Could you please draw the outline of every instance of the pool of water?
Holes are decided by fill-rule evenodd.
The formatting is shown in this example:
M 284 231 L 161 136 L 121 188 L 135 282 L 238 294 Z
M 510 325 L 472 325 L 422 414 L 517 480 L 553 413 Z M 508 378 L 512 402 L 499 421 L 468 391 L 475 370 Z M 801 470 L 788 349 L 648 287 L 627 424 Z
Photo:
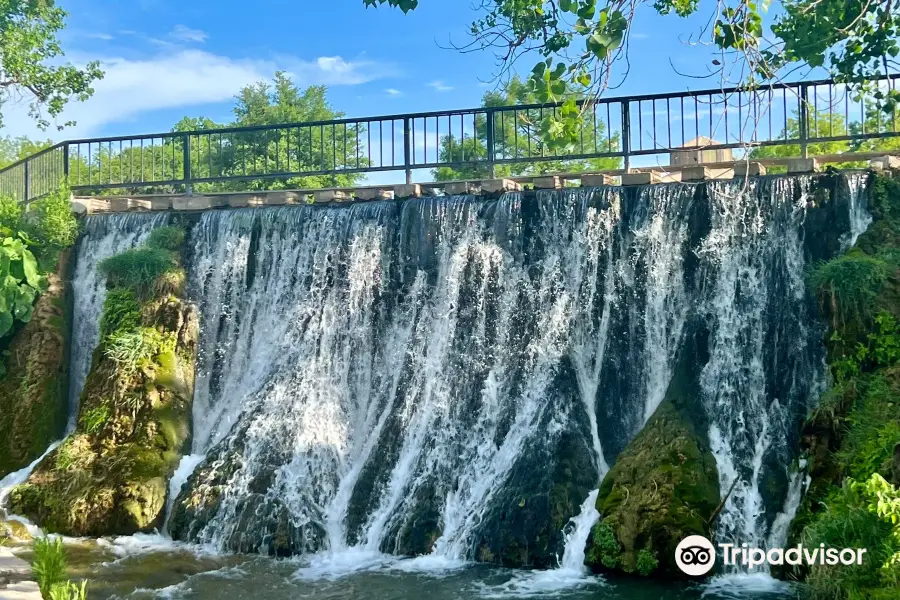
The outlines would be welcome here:
M 455 562 L 427 557 L 407 559 L 355 551 L 282 560 L 256 556 L 219 555 L 199 547 L 176 545 L 154 535 L 106 540 L 67 540 L 70 576 L 74 579 L 88 579 L 90 600 L 219 599 L 287 600 L 292 599 L 329 600 L 400 600 L 407 599 L 450 600 L 526 598 L 553 600 L 677 600 L 784 599 L 796 596 L 789 585 L 760 574 L 717 577 L 703 584 L 665 583 L 627 578 L 596 577 L 573 571 L 526 571 Z M 18 554 L 28 560 L 27 550 Z

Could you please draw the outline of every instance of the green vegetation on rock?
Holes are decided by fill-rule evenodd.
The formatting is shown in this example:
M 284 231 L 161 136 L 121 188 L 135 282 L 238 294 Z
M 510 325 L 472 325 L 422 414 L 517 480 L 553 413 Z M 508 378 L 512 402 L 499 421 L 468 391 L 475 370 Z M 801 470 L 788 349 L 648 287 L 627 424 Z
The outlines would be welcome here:
M 873 175 L 869 187 L 869 204 L 874 220 L 868 231 L 861 236 L 855 248 L 830 261 L 816 266 L 807 278 L 827 322 L 826 344 L 832 384 L 806 422 L 803 443 L 809 461 L 810 487 L 791 530 L 792 542 L 812 546 L 867 548 L 862 566 L 817 566 L 796 569 L 794 575 L 805 581 L 804 594 L 813 600 L 876 600 L 895 598 L 900 585 L 900 323 L 900 244 L 900 181 Z
M 671 401 L 663 402 L 645 426 L 620 455 L 601 485 L 597 500 L 597 507 L 602 520 L 594 526 L 588 544 L 586 564 L 598 571 L 608 570 L 649 576 L 659 571 L 668 575 L 678 575 L 674 562 L 675 548 L 680 540 L 689 535 L 710 535 L 709 521 L 719 502 L 718 473 L 712 455 L 695 433 L 693 426 Z
M 80 585 L 67 580 L 67 556 L 61 538 L 52 538 L 44 536 L 34 540 L 34 554 L 32 562 L 32 569 L 43 597 L 49 600 L 86 600 L 87 582 L 83 580 Z
M 129 534 L 159 526 L 167 496 L 167 481 L 187 447 L 190 433 L 190 404 L 193 386 L 197 320 L 194 307 L 180 299 L 182 276 L 179 251 L 185 234 L 167 229 L 166 233 L 150 238 L 153 244 L 167 245 L 170 249 L 147 246 L 118 255 L 105 264 L 110 288 L 101 319 L 101 340 L 82 394 L 76 431 L 38 465 L 27 482 L 13 490 L 10 497 L 11 509 L 32 519 L 49 531 L 71 535 Z M 125 261 L 140 277 L 116 269 Z
M 25 466 L 39 456 L 63 431 L 66 419 L 66 365 L 68 322 L 65 280 L 68 267 L 68 248 L 77 237 L 78 223 L 71 213 L 68 188 L 61 186 L 56 192 L 30 204 L 27 212 L 14 200 L 0 197 L 0 477 Z

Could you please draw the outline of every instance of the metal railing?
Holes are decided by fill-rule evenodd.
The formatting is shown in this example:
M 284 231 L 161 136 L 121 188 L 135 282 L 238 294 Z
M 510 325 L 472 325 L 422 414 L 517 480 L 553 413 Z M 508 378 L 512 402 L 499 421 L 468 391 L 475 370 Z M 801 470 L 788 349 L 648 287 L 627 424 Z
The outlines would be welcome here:
M 634 158 L 681 151 L 708 152 L 738 148 L 783 146 L 802 157 L 830 142 L 859 142 L 898 135 L 897 114 L 889 115 L 874 106 L 874 89 L 894 88 L 898 75 L 869 83 L 867 92 L 850 94 L 846 86 L 829 80 L 778 84 L 752 89 L 735 88 L 602 99 L 582 105 L 584 118 L 574 142 L 560 149 L 547 143 L 541 125 L 560 108 L 560 104 L 484 107 L 472 109 L 298 123 L 263 125 L 65 141 L 0 170 L 0 194 L 27 201 L 49 193 L 65 178 L 74 191 L 95 192 L 112 189 L 218 190 L 259 189 L 279 180 L 281 187 L 349 186 L 366 173 L 403 170 L 409 183 L 416 169 L 464 169 L 465 178 L 493 177 L 503 164 L 521 173 L 537 162 L 558 161 L 561 170 L 629 169 Z

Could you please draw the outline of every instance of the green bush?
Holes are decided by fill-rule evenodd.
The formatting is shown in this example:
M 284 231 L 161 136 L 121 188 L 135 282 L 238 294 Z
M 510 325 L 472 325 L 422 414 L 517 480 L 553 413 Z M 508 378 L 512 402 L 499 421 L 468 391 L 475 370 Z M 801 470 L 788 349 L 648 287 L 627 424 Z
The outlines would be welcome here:
M 116 332 L 132 330 L 140 326 L 142 321 L 140 305 L 134 291 L 128 288 L 116 288 L 109 291 L 105 300 L 100 322 L 100 328 L 101 340 Z
M 78 235 L 79 225 L 71 209 L 71 194 L 68 186 L 62 183 L 57 190 L 49 195 L 31 203 L 25 216 L 27 233 L 52 249 L 58 251 L 73 245 Z
M 605 567 L 611 569 L 615 568 L 619 562 L 620 548 L 612 529 L 607 523 L 600 523 L 595 525 L 592 531 L 592 537 L 593 545 L 589 552 L 595 556 L 589 556 L 589 561 L 596 564 L 601 564 Z
M 14 199 L 9 197 L 0 196 L 0 228 L 4 228 L 10 231 L 4 232 L 4 235 L 13 236 L 20 226 L 22 211 L 22 205 Z
M 646 549 L 641 549 L 636 556 L 636 569 L 639 574 L 643 576 L 648 576 L 654 572 L 658 566 L 659 562 L 654 553 Z
M 32 568 L 42 595 L 47 599 L 50 595 L 51 588 L 55 585 L 63 582 L 66 577 L 67 559 L 61 538 L 41 537 L 35 540 Z
M 150 234 L 146 243 L 147 247 L 173 251 L 178 251 L 184 242 L 185 236 L 185 230 L 176 226 L 168 226 L 154 229 Z
M 80 420 L 85 431 L 90 434 L 94 434 L 101 430 L 103 426 L 107 423 L 110 417 L 110 410 L 105 404 L 86 411 L 82 416 Z
M 16 321 L 26 323 L 30 321 L 33 311 L 33 304 L 38 292 L 44 286 L 44 280 L 39 271 L 37 261 L 34 256 L 21 239 L 7 237 L 0 239 L 0 338 L 10 331 Z
M 838 328 L 850 323 L 865 324 L 873 317 L 871 312 L 879 293 L 893 270 L 892 266 L 880 257 L 870 256 L 859 250 L 854 249 L 837 258 L 819 265 L 811 272 L 808 282 L 831 318 L 833 327 Z
M 178 267 L 175 254 L 168 250 L 157 248 L 141 248 L 129 250 L 103 260 L 98 267 L 107 278 L 110 285 L 114 287 L 128 287 L 140 295 L 147 293 L 156 281 L 162 276 L 173 271 Z

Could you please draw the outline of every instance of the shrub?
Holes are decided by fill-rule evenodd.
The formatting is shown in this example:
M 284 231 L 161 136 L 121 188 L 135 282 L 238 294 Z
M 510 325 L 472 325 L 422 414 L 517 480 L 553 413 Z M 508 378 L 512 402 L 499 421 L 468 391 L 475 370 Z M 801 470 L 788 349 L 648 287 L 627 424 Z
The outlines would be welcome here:
M 858 250 L 851 250 L 840 257 L 818 265 L 809 275 L 809 284 L 815 292 L 822 306 L 826 309 L 832 320 L 832 325 L 837 329 L 848 323 L 866 324 L 873 316 L 870 312 L 882 287 L 887 280 L 892 270 L 891 265 L 880 257 L 870 256 Z
M 126 288 L 116 288 L 108 292 L 104 305 L 100 323 L 101 340 L 116 332 L 122 331 L 133 330 L 141 325 L 141 307 L 133 290 Z
M 172 251 L 178 251 L 182 245 L 185 238 L 185 230 L 176 226 L 168 226 L 154 229 L 150 234 L 146 243 L 147 247 L 167 250 Z
M 107 278 L 110 285 L 114 287 L 127 287 L 139 294 L 145 294 L 161 276 L 176 269 L 177 265 L 175 254 L 168 250 L 157 248 L 141 248 L 129 250 L 103 260 L 99 266 L 101 271 Z
M 57 190 L 49 195 L 31 203 L 27 212 L 22 227 L 29 237 L 34 238 L 44 249 L 42 258 L 46 258 L 48 263 L 55 263 L 58 252 L 72 245 L 78 236 L 79 224 L 71 210 L 70 190 L 63 182 Z
M 110 411 L 108 407 L 104 405 L 89 410 L 84 413 L 81 418 L 81 424 L 86 432 L 90 434 L 98 433 L 110 418 Z
M 46 598 L 50 597 L 51 588 L 55 585 L 61 583 L 65 580 L 67 563 L 65 550 L 61 538 L 42 537 L 35 540 L 32 568 L 42 595 Z
M 0 228 L 6 228 L 11 230 L 4 235 L 11 235 L 20 228 L 20 224 L 22 212 L 22 206 L 19 202 L 12 198 L 4 196 L 0 196 Z
M 636 569 L 639 574 L 643 576 L 648 576 L 654 572 L 658 566 L 659 562 L 654 553 L 647 549 L 643 549 L 638 552 L 636 558 Z
M 39 271 L 36 259 L 20 238 L 0 238 L 0 337 L 4 336 L 14 325 L 16 321 L 26 323 L 30 321 L 32 315 L 34 302 L 38 292 L 44 286 L 44 280 Z
M 607 523 L 598 523 L 594 528 L 592 532 L 593 544 L 591 549 L 589 558 L 590 562 L 602 564 L 606 568 L 612 569 L 616 567 L 619 561 L 620 548 L 612 529 Z

